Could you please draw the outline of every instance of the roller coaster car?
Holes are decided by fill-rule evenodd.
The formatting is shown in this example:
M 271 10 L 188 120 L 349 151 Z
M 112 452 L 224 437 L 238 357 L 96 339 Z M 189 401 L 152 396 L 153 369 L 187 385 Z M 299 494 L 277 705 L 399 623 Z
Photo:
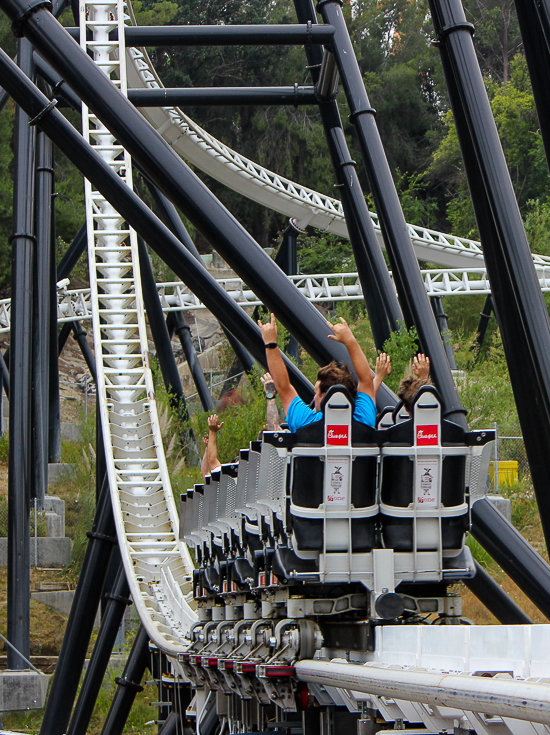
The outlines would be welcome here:
M 201 567 L 202 596 L 258 592 L 269 587 L 314 587 L 318 595 L 319 585 L 361 585 L 374 592 L 374 599 L 385 590 L 392 592 L 401 583 L 440 583 L 473 576 L 473 560 L 463 541 L 469 518 L 468 490 L 484 484 L 492 432 L 465 432 L 461 427 L 443 418 L 440 397 L 433 386 L 424 386 L 414 399 L 411 418 L 399 408 L 384 412 L 376 430 L 353 420 L 354 401 L 343 386 L 333 386 L 323 399 L 323 418 L 295 432 L 264 432 L 263 442 L 251 442 L 249 448 L 241 451 L 238 464 L 225 465 L 186 496 L 181 536 L 194 545 Z

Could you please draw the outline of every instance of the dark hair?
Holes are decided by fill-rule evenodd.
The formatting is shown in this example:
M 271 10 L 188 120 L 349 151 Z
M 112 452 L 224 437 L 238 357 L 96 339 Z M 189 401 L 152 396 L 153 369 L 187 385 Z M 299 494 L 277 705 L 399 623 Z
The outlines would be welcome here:
M 411 413 L 412 403 L 416 395 L 420 388 L 426 385 L 431 385 L 431 382 L 429 378 L 423 379 L 413 377 L 409 377 L 402 380 L 399 386 L 397 396 L 403 401 L 403 405 L 410 415 Z
M 333 385 L 342 385 L 348 390 L 352 397 L 356 397 L 357 389 L 356 382 L 349 368 L 344 364 L 333 361 L 320 369 L 317 375 L 317 379 L 320 383 L 320 393 L 323 394 Z

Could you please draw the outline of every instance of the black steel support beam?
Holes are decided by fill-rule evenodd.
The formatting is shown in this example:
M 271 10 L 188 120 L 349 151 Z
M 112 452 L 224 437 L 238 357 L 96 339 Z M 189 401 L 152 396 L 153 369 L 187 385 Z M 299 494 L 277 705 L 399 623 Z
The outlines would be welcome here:
M 287 276 L 298 275 L 297 250 L 297 238 L 300 231 L 294 224 L 291 219 L 283 234 L 282 242 L 276 257 L 275 262 Z M 297 362 L 299 355 L 299 346 L 294 337 L 290 335 L 285 346 L 285 350 L 290 357 Z
M 83 328 L 79 321 L 75 321 L 70 324 L 74 337 L 79 345 L 80 349 L 92 378 L 97 385 L 97 378 L 96 363 L 94 355 L 87 340 L 87 333 Z
M 266 25 L 227 25 L 131 26 L 125 27 L 125 38 L 126 46 L 178 46 L 269 45 L 282 45 L 327 44 L 333 39 L 334 29 L 328 26 L 312 27 L 305 25 Z M 75 40 L 79 40 L 80 28 L 66 28 Z M 118 30 L 110 32 L 110 40 L 118 40 Z
M 455 358 L 447 320 L 448 318 L 443 306 L 442 298 L 439 296 L 431 296 L 430 300 L 432 307 L 445 349 L 450 368 L 456 371 L 457 367 Z
M 181 425 L 180 432 L 184 450 L 187 457 L 195 461 L 200 461 L 193 430 L 190 426 L 190 419 L 180 378 L 163 312 L 155 282 L 154 276 L 146 245 L 142 238 L 138 235 L 138 248 L 143 298 L 160 368 L 172 408 L 177 416 Z
M 547 0 L 524 0 L 520 2 L 516 0 L 515 5 L 519 24 L 534 97 L 538 115 L 541 135 L 543 142 L 547 161 L 550 166 L 550 99 L 547 92 L 550 79 L 550 9 Z
M 9 371 L 5 362 L 4 357 L 0 350 L 0 370 L 3 387 L 7 398 L 9 399 L 10 388 Z
M 11 282 L 12 286 L 10 347 L 10 389 L 8 503 L 8 570 L 7 637 L 14 647 L 28 660 L 30 655 L 30 530 L 31 442 L 31 394 L 33 265 L 35 245 L 34 224 L 34 178 L 35 130 L 29 126 L 29 117 L 23 109 L 17 106 L 15 123 L 14 206 Z M 23 39 L 18 42 L 18 60 L 22 75 L 26 79 L 33 74 L 32 49 L 29 42 Z M 13 648 L 8 648 L 8 668 L 13 669 L 24 669 L 27 665 Z
M 56 276 L 58 282 L 68 277 L 72 271 L 82 254 L 85 250 L 87 245 L 87 226 L 85 221 L 67 249 L 57 267 Z
M 433 313 L 430 305 L 406 223 L 375 121 L 375 111 L 371 107 L 342 12 L 340 0 L 322 0 L 317 6 L 325 22 L 334 26 L 336 30 L 331 46 L 350 108 L 350 117 L 356 129 L 382 232 L 389 257 L 402 311 L 408 327 L 416 326 L 421 350 L 430 356 L 432 378 L 440 393 L 445 407 L 445 417 L 467 428 L 465 412 L 460 401 Z
M 149 177 L 173 203 L 177 204 L 205 238 L 215 246 L 224 259 L 253 290 L 261 301 L 272 311 L 318 363 L 325 364 L 335 359 L 351 364 L 345 346 L 328 339 L 326 323 L 322 315 L 292 284 L 264 251 L 173 150 L 110 81 L 104 73 L 67 33 L 46 8 L 35 8 L 33 14 L 27 14 L 25 0 L 2 0 L 0 5 L 13 21 L 17 21 L 17 32 L 26 36 L 63 77 L 134 158 Z M 53 110 L 46 117 L 53 119 Z M 151 238 L 143 238 L 152 245 Z
M 495 507 L 484 497 L 474 503 L 471 510 L 471 534 L 485 549 L 546 617 L 550 619 L 550 567 L 542 558 Z
M 345 217 L 376 346 L 380 351 L 392 331 L 397 329 L 399 321 L 404 319 L 378 240 L 365 200 L 353 161 L 347 146 L 339 110 L 334 96 L 337 69 L 334 55 L 327 50 L 323 53 L 320 47 L 305 47 L 306 54 L 311 75 L 319 97 L 319 108 L 329 151 L 341 196 Z M 302 22 L 316 24 L 317 18 L 312 0 L 294 0 L 298 19 Z
M 492 295 L 490 293 L 486 299 L 482 312 L 480 314 L 480 320 L 476 334 L 475 343 L 478 349 L 482 347 L 490 320 L 492 315 L 493 305 Z
M 128 98 L 136 107 L 185 106 L 228 105 L 313 105 L 318 103 L 313 87 L 303 87 L 296 84 L 292 87 L 261 87 L 187 88 L 135 89 L 128 90 Z
M 33 376 L 32 413 L 33 417 L 32 440 L 32 475 L 33 483 L 31 495 L 37 499 L 38 507 L 42 508 L 48 484 L 48 445 L 50 365 L 49 359 L 50 337 L 51 262 L 55 257 L 55 249 L 52 240 L 52 212 L 54 176 L 53 163 L 53 145 L 44 133 L 39 132 L 37 136 L 36 175 L 36 247 L 33 310 Z
M 471 590 L 474 594 L 497 619 L 502 625 L 529 624 L 533 624 L 531 618 L 512 600 L 479 563 L 475 561 L 476 574 L 473 578 L 464 580 L 466 587 Z
M 167 322 L 167 329 L 172 329 L 179 339 L 185 355 L 191 375 L 193 379 L 203 410 L 212 413 L 215 409 L 211 394 L 193 344 L 190 327 L 185 321 L 181 312 L 172 312 L 168 315 Z
M 550 432 L 546 430 L 550 423 L 550 322 L 538 280 L 502 149 L 472 41 L 472 25 L 467 23 L 460 0 L 437 2 L 431 2 L 434 26 L 440 42 L 440 48 L 458 133 L 484 251 L 485 261 L 492 288 L 493 302 L 502 337 L 512 385 L 547 545 L 550 541 L 550 506 L 547 490 L 547 458 L 550 453 Z
M 67 732 L 70 716 L 93 627 L 113 547 L 117 542 L 113 512 L 108 481 L 105 480 L 99 497 L 92 529 L 88 534 L 89 540 L 73 601 L 57 665 L 51 686 L 40 731 L 41 735 L 62 735 Z
M 96 701 L 124 615 L 126 608 L 131 602 L 129 598 L 130 590 L 121 560 L 112 592 L 106 594 L 107 602 L 104 610 L 99 631 L 67 733 L 67 735 L 86 735 Z
M 143 689 L 140 683 L 149 662 L 149 637 L 144 627 L 140 626 L 123 672 L 122 676 L 115 679 L 118 686 L 108 714 L 102 729 L 101 735 L 122 735 L 128 716 L 137 693 Z

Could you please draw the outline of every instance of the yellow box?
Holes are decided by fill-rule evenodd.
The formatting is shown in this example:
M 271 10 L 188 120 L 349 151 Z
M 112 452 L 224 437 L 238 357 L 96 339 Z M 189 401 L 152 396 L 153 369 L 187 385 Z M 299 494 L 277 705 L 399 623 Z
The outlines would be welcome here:
M 498 463 L 498 485 L 510 485 L 518 482 L 518 462 L 513 460 L 500 460 Z M 489 476 L 492 484 L 494 482 L 495 469 L 494 467 L 495 463 L 491 460 L 489 467 Z

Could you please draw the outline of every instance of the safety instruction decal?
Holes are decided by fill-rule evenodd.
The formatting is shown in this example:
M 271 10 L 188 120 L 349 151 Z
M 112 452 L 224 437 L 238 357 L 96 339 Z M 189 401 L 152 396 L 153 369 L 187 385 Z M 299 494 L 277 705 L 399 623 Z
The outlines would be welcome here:
M 415 480 L 416 500 L 417 507 L 438 507 L 439 468 L 439 463 L 438 459 L 426 459 L 418 458 L 416 461 L 416 476 Z
M 325 499 L 326 504 L 333 507 L 337 506 L 346 507 L 349 499 L 349 458 L 344 457 L 334 459 L 326 462 L 325 469 L 325 490 L 326 494 Z

